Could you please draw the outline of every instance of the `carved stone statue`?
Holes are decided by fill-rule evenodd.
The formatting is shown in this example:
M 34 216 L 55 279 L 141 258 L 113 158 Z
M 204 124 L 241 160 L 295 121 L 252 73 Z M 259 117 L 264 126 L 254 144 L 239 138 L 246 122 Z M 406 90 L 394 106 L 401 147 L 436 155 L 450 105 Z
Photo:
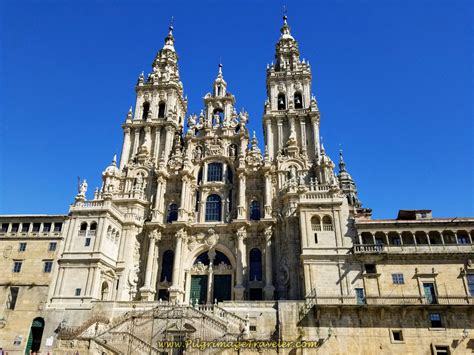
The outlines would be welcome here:
M 87 191 L 88 185 L 86 179 L 84 179 L 82 183 L 80 185 L 78 191 L 78 197 L 85 197 Z

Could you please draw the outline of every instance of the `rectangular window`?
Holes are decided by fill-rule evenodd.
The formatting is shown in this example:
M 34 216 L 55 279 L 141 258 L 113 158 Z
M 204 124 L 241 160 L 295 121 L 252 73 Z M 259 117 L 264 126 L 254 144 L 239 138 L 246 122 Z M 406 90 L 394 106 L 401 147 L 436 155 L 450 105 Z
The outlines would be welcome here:
M 357 304 L 362 305 L 360 304 L 365 304 L 365 298 L 364 289 L 362 288 L 355 288 L 356 298 Z
M 90 246 L 91 238 L 87 238 L 86 237 L 84 246 Z
M 2 233 L 6 233 L 8 230 L 9 224 L 7 223 L 3 223 L 1 226 L 1 231 Z
M 257 331 L 257 329 L 256 325 L 250 325 L 249 330 L 251 331 L 255 331 L 253 332 Z
M 7 309 L 12 310 L 14 310 L 16 305 L 17 300 L 19 291 L 19 287 L 10 287 L 10 292 L 7 299 Z
M 38 232 L 40 231 L 41 223 L 34 223 L 33 226 L 32 231 L 34 232 Z
M 46 261 L 45 260 L 44 265 L 43 271 L 46 273 L 50 273 L 52 270 L 53 262 L 51 261 Z
M 438 313 L 430 313 L 430 318 L 431 328 L 442 328 L 442 322 L 441 315 Z
M 26 251 L 26 249 L 27 243 L 23 242 L 19 243 L 19 250 L 17 251 L 22 252 Z
M 62 224 L 61 222 L 57 222 L 55 223 L 54 224 L 54 232 L 60 232 L 62 229 Z
M 30 223 L 22 223 L 22 227 L 21 231 L 23 232 L 27 232 L 29 231 Z
M 404 284 L 404 275 L 401 273 L 394 273 L 396 274 L 392 274 L 392 278 L 393 284 Z
M 317 233 L 314 233 L 314 241 L 316 245 L 318 242 L 318 237 Z
M 366 264 L 364 265 L 366 273 L 369 274 L 375 274 L 377 273 L 376 266 L 375 264 Z
M 18 232 L 19 230 L 19 223 L 13 223 L 12 225 L 11 232 L 14 233 Z
M 403 340 L 403 335 L 402 330 L 392 330 L 392 340 L 395 342 L 402 342 Z
M 51 223 L 44 223 L 43 228 L 43 232 L 50 232 L 51 230 Z
M 48 251 L 52 252 L 50 251 L 56 251 L 57 243 L 55 242 L 51 242 L 50 244 L 49 242 Z
M 21 271 L 22 263 L 21 261 L 14 261 L 13 270 L 14 273 L 19 273 Z
M 75 296 L 80 296 L 81 294 L 81 288 L 76 288 L 75 291 Z
M 470 296 L 474 297 L 474 274 L 468 274 L 467 277 L 468 284 L 468 288 Z
M 223 167 L 222 163 L 210 163 L 208 166 L 208 172 L 207 181 L 222 181 L 222 173 Z

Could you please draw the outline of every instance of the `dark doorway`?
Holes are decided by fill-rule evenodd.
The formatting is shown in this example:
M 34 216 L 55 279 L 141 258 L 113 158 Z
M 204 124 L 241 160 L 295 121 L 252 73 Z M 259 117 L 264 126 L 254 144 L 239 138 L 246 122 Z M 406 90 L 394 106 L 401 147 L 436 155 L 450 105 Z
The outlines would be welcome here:
M 232 284 L 231 286 L 232 279 L 231 275 L 214 275 L 214 286 L 213 284 L 214 292 L 213 301 L 216 300 L 219 302 L 229 300 L 231 300 L 232 289 L 231 291 Z
M 40 350 L 41 342 L 42 337 L 45 323 L 43 318 L 38 317 L 34 319 L 31 326 L 27 344 L 25 351 L 25 354 L 30 354 L 30 350 L 32 352 L 37 352 Z

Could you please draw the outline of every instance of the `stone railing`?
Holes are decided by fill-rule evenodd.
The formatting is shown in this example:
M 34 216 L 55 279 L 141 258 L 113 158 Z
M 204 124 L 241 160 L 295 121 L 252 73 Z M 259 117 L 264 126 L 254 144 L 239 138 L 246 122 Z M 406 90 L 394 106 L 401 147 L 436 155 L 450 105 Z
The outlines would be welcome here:
M 425 253 L 459 253 L 474 252 L 474 245 L 470 244 L 429 244 L 407 245 L 396 245 L 374 244 L 355 244 L 353 248 L 355 254 L 364 254 L 379 253 L 394 254 Z
M 358 298 L 355 296 L 316 296 L 308 295 L 305 301 L 305 306 L 306 308 L 318 305 L 369 305 L 367 306 L 376 305 L 469 305 L 474 304 L 474 297 L 465 295 L 436 296 L 432 300 L 428 300 L 426 297 L 418 295 L 376 296 L 366 296 L 363 298 Z
M 236 333 L 240 332 L 241 330 L 247 322 L 245 319 L 216 305 L 196 305 L 195 308 L 213 317 L 217 317 L 223 321 L 227 324 L 231 326 L 233 332 Z

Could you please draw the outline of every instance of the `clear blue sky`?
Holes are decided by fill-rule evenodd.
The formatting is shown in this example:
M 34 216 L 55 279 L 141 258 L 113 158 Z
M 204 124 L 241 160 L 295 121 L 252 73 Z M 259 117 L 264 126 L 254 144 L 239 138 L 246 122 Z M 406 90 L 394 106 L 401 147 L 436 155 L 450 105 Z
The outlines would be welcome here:
M 110 162 L 114 153 L 120 153 L 122 138 L 121 125 L 130 105 L 134 104 L 134 86 L 140 71 L 149 72 L 154 55 L 162 46 L 170 18 L 174 16 L 176 46 L 184 89 L 189 98 L 189 112 L 200 112 L 203 95 L 209 91 L 221 57 L 229 90 L 236 95 L 238 109 L 244 107 L 250 114 L 250 127 L 262 137 L 262 114 L 265 97 L 265 68 L 274 58 L 274 49 L 282 22 L 282 6 L 286 3 L 292 33 L 299 43 L 302 56 L 310 61 L 313 69 L 313 91 L 317 97 L 321 114 L 321 129 L 327 152 L 337 162 L 339 146 L 343 148 L 348 169 L 356 181 L 363 206 L 373 208 L 376 218 L 395 218 L 398 209 L 432 208 L 436 217 L 474 215 L 473 124 L 474 80 L 473 1 L 348 1 L 252 1 L 246 2 L 226 1 L 159 1 L 138 2 L 105 1 L 87 2 L 59 1 L 1 1 L 0 10 L 0 213 L 66 213 L 76 193 L 77 176 L 88 179 L 90 194 L 100 184 L 101 173 Z

